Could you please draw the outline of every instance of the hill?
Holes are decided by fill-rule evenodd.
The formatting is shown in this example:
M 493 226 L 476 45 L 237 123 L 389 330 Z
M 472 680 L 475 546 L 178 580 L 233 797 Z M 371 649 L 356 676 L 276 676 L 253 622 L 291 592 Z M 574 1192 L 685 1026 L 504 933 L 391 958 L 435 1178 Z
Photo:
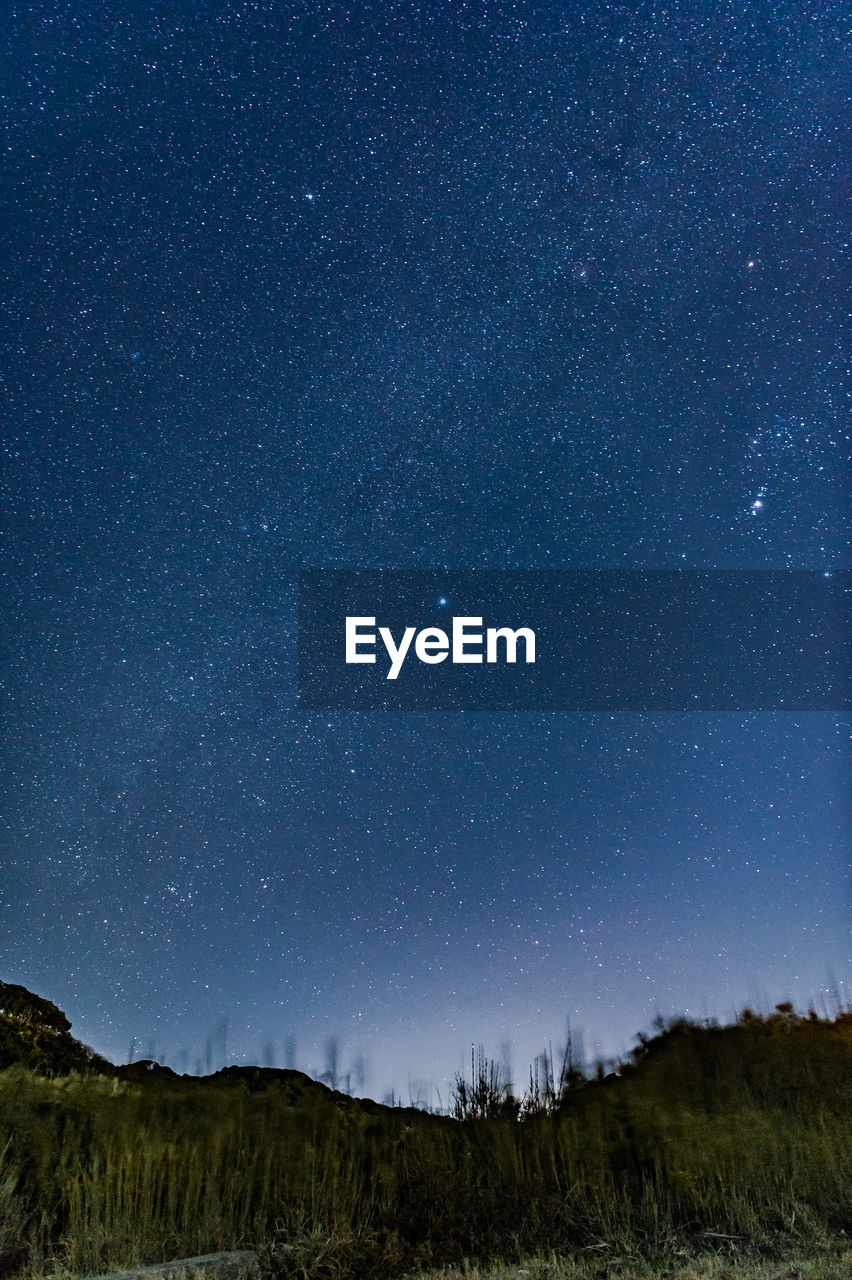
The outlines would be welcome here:
M 242 1247 L 260 1249 L 268 1276 L 391 1278 L 414 1266 L 458 1264 L 462 1259 L 598 1251 L 601 1258 L 663 1260 L 710 1248 L 782 1256 L 787 1244 L 816 1249 L 852 1230 L 852 1017 L 801 1016 L 785 1005 L 766 1018 L 746 1013 L 731 1027 L 701 1026 L 684 1020 L 656 1027 L 615 1075 L 591 1080 L 576 1071 L 539 1106 L 493 1094 L 491 1109 L 462 1120 L 388 1107 L 336 1093 L 299 1072 L 230 1067 L 207 1078 L 183 1077 L 153 1063 L 114 1067 L 73 1041 L 62 1011 L 25 991 L 3 987 L 0 1032 L 6 1069 L 0 1072 L 0 1262 L 39 1275 L 47 1268 L 92 1276 L 126 1265 Z

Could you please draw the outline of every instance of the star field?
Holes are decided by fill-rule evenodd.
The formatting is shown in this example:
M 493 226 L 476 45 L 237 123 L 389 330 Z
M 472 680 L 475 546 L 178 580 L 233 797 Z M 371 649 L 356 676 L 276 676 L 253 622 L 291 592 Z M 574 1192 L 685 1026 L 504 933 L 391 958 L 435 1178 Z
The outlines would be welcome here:
M 837 569 L 848 565 L 842 503 L 848 474 L 848 115 L 840 11 L 824 4 L 629 4 L 212 2 L 163 9 L 56 2 L 12 6 L 2 45 L 6 330 L 4 442 L 6 771 L 0 908 L 3 975 L 57 1000 L 82 1038 L 117 1061 L 148 1047 L 180 1069 L 194 1069 L 226 1019 L 230 1058 L 322 1069 L 325 1039 L 338 1035 L 345 1061 L 367 1057 L 366 1093 L 446 1085 L 472 1041 L 512 1042 L 517 1071 L 572 1019 L 592 1052 L 616 1053 L 659 1012 L 725 1016 L 748 1002 L 816 999 L 847 977 L 847 724 L 828 714 L 297 713 L 295 575 L 300 568 L 550 569 L 603 568 Z

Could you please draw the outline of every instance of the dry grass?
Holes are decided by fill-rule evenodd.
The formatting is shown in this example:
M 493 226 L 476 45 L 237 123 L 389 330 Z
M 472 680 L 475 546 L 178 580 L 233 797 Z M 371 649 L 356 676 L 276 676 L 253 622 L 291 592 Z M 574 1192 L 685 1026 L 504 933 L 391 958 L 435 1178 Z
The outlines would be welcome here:
M 578 1256 L 559 1258 L 554 1255 L 527 1259 L 517 1264 L 497 1264 L 487 1267 L 464 1263 L 458 1267 L 412 1273 L 406 1280 L 659 1280 L 664 1277 L 668 1280 L 852 1280 L 852 1251 L 835 1242 L 806 1252 L 794 1251 L 782 1259 L 750 1256 L 739 1251 L 703 1253 L 690 1257 L 682 1256 L 683 1250 L 653 1262 L 635 1257 L 606 1256 L 599 1251 Z
M 17 1067 L 0 1074 L 0 1271 L 95 1276 L 128 1266 L 242 1247 L 260 1250 L 269 1280 L 376 1280 L 452 1263 L 463 1276 L 463 1259 L 504 1258 L 504 1268 L 480 1274 L 491 1280 L 528 1271 L 534 1280 L 671 1277 L 784 1277 L 797 1268 L 803 1280 L 833 1280 L 849 1272 L 828 1245 L 852 1228 L 852 1125 L 848 1125 L 851 1025 L 802 1023 L 752 1026 L 711 1035 L 693 1029 L 654 1040 L 637 1071 L 613 1082 L 583 1087 L 554 1110 L 521 1122 L 502 1116 L 466 1122 L 340 1105 L 321 1092 L 294 1101 L 282 1086 L 173 1080 L 130 1083 L 88 1074 L 46 1078 Z

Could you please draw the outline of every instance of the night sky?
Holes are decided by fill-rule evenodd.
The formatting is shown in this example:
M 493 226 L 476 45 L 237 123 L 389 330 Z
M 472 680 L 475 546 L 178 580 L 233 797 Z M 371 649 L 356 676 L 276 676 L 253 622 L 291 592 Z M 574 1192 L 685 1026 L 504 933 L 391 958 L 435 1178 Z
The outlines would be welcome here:
M 826 1001 L 849 980 L 847 853 L 848 724 L 829 713 L 298 712 L 294 575 L 300 569 L 816 569 L 848 568 L 841 507 L 849 439 L 844 371 L 849 137 L 841 7 L 825 3 L 392 3 L 65 3 L 9 5 L 2 30 L 5 371 L 5 756 L 0 975 L 56 1000 L 81 1038 L 117 1062 L 155 1053 L 180 1070 L 250 1061 L 324 1071 L 328 1037 L 369 1095 L 442 1093 L 474 1041 L 496 1056 L 511 1040 L 516 1080 L 570 1016 L 590 1057 L 624 1050 L 658 1013 L 727 1017 L 747 1004 Z

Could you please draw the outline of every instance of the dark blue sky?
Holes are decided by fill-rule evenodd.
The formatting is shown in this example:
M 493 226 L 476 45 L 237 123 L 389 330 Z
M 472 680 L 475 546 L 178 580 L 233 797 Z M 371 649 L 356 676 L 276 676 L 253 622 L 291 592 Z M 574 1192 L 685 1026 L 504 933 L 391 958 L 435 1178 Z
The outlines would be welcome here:
M 285 1038 L 296 1036 L 298 1065 L 322 1069 L 325 1037 L 339 1035 L 345 1061 L 366 1052 L 372 1094 L 422 1078 L 443 1089 L 471 1041 L 515 1042 L 516 1075 L 568 1017 L 607 1053 L 622 1047 L 659 1012 L 722 1015 L 758 999 L 820 999 L 833 974 L 847 980 L 847 724 L 828 714 L 297 713 L 293 579 L 298 568 L 637 568 L 836 569 L 847 564 L 841 500 L 849 441 L 846 394 L 849 134 L 839 8 L 823 4 L 229 3 L 173 5 L 13 4 L 4 28 L 2 56 L 7 325 L 5 440 L 7 715 L 1 975 L 57 999 L 84 1040 L 119 1060 L 134 1039 L 192 1067 L 225 1017 L 234 1060 L 284 1060 Z

